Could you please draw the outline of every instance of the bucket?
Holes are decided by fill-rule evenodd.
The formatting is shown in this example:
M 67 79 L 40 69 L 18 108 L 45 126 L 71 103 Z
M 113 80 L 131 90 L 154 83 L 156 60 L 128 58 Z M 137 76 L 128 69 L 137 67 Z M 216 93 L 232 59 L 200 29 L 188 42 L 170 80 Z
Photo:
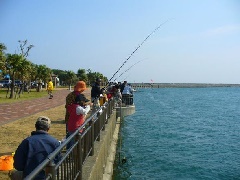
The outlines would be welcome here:
M 13 168 L 13 156 L 11 155 L 3 155 L 5 156 L 1 156 L 0 159 L 0 170 L 2 171 L 6 171 L 14 169 Z

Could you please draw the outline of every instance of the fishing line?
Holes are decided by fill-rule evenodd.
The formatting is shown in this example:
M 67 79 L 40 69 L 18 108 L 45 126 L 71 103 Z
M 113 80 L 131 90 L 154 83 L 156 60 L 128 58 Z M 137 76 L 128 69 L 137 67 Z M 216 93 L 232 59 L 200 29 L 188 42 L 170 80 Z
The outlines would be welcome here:
M 137 46 L 137 47 L 129 56 L 118 69 L 109 80 L 107 85 L 109 85 L 110 82 L 120 70 L 127 62 L 139 48 L 147 41 L 147 39 L 159 29 L 160 29 L 160 27 L 167 23 L 169 20 L 167 20 L 161 24 L 156 28 L 142 41 L 140 45 Z
M 131 66 L 126 70 L 122 73 L 115 79 L 112 81 L 115 81 L 119 78 L 125 73 L 128 71 L 137 64 L 142 61 L 144 60 L 141 60 L 137 62 Z

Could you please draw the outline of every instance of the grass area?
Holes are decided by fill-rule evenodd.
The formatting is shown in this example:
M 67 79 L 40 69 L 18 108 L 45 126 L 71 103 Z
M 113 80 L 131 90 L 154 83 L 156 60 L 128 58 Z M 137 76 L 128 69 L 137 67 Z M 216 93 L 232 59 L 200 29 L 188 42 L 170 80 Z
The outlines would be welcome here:
M 52 122 L 51 127 L 48 133 L 59 140 L 62 140 L 66 134 L 65 113 L 66 109 L 65 108 L 65 104 L 57 107 L 53 108 L 34 114 L 25 117 L 9 123 L 0 126 L 0 156 L 5 155 L 9 155 L 16 150 L 18 146 L 22 141 L 24 139 L 31 135 L 31 131 L 35 130 L 35 126 L 36 119 L 40 116 L 46 116 L 50 118 Z M 32 99 L 41 97 L 48 96 L 46 89 L 40 92 L 36 92 L 36 90 L 31 91 L 29 94 L 25 92 L 21 95 L 19 99 L 10 99 L 6 98 L 6 90 L 0 88 L 0 103 L 12 103 Z M 4 180 L 8 179 L 8 171 L 0 171 L 0 180 Z M 86 98 L 90 98 L 90 89 L 85 91 Z M 57 88 L 53 91 L 59 90 L 61 88 Z M 61 97 L 64 98 L 66 97 Z
M 38 92 L 37 93 L 36 89 L 32 89 L 28 94 L 28 92 L 24 92 L 20 94 L 20 97 L 17 93 L 16 97 L 15 94 L 13 99 L 9 99 L 10 93 L 9 91 L 7 94 L 7 88 L 1 88 L 0 91 L 0 104 L 7 103 L 19 102 L 20 101 L 29 100 L 34 98 L 38 98 L 46 96 L 48 96 L 47 92 L 44 88 L 42 91 Z
M 66 129 L 66 127 L 64 119 L 65 115 L 65 109 L 64 105 L 61 105 L 61 106 L 54 108 L 25 117 L 10 123 L 6 124 L 0 126 L 0 156 L 5 155 L 11 155 L 11 153 L 15 151 L 20 143 L 31 134 L 31 131 L 35 130 L 35 122 L 38 117 L 44 115 L 44 116 L 48 116 L 51 120 L 52 121 L 50 131 L 49 129 L 49 134 L 56 138 L 60 140 L 65 137 L 66 133 L 65 127 Z M 8 176 L 8 171 L 0 171 L 0 180 L 5 180 L 9 179 Z
M 64 138 L 66 134 L 66 127 L 64 117 L 65 119 L 65 104 L 57 107 L 46 110 L 17 120 L 0 126 L 0 156 L 5 155 L 9 155 L 16 150 L 18 146 L 22 141 L 24 139 L 31 135 L 31 132 L 35 130 L 35 123 L 36 119 L 40 116 L 46 116 L 50 118 L 52 122 L 49 132 L 52 136 L 60 140 Z M 40 92 L 36 92 L 36 90 L 34 90 L 29 93 L 25 92 L 17 99 L 12 99 L 6 98 L 7 91 L 4 89 L 0 89 L 0 104 L 7 103 L 12 103 L 22 101 L 39 98 L 41 97 L 48 96 L 46 89 Z M 9 171 L 0 171 L 0 180 L 5 180 L 9 179 L 8 174 Z M 57 91 L 57 89 L 53 91 Z

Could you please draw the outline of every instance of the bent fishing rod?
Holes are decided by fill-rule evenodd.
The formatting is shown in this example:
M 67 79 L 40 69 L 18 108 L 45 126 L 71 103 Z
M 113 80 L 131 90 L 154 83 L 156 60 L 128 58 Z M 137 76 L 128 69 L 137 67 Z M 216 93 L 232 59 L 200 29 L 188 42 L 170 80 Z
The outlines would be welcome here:
M 166 20 L 166 21 L 162 23 L 156 28 L 142 41 L 140 45 L 136 46 L 138 47 L 136 48 L 135 49 L 123 63 L 113 75 L 109 80 L 108 83 L 104 88 L 104 89 L 108 86 L 111 81 L 120 70 L 127 62 L 140 47 L 147 41 L 150 36 L 152 36 L 152 34 L 154 34 L 157 30 L 161 29 L 159 28 L 161 27 L 169 21 L 170 20 Z

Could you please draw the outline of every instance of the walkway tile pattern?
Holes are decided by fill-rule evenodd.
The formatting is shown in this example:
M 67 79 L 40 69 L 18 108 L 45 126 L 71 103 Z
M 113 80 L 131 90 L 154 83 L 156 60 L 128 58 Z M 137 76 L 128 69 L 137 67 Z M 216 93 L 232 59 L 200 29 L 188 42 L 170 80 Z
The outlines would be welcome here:
M 0 125 L 2 125 L 13 121 L 30 115 L 56 107 L 65 104 L 65 100 L 67 95 L 70 91 L 65 89 L 64 90 L 60 90 L 54 91 L 53 95 L 53 99 L 49 99 L 48 97 L 49 96 L 36 99 L 6 104 L 0 104 Z

